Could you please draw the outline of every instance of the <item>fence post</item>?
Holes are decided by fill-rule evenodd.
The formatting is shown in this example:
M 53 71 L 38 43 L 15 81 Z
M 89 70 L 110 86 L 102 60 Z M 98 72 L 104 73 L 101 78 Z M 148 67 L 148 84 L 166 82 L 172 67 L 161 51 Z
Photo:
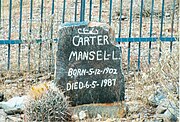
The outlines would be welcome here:
M 75 2 L 75 11 L 74 20 L 76 23 L 77 19 L 77 0 Z
M 140 15 L 140 28 L 139 37 L 142 37 L 142 16 L 143 12 L 142 14 L 143 10 L 144 0 L 141 0 L 141 4 Z M 138 52 L 138 71 L 140 71 L 140 63 L 141 49 L 141 43 L 140 41 L 138 47 L 139 45 L 138 49 L 139 47 Z
M 100 3 L 99 12 L 99 22 L 101 22 L 102 9 L 102 0 L 100 0 L 100 1 L 99 5 Z
M 110 7 L 109 20 L 109 25 L 111 25 L 112 13 L 112 0 L 110 0 Z
M 63 12 L 62 19 L 62 23 L 64 23 L 65 19 L 65 10 L 66 4 L 66 0 L 64 0 L 63 5 Z
M 121 28 L 122 16 L 122 3 L 123 5 L 122 1 L 123 0 L 121 0 L 120 7 L 120 12 L 119 25 L 119 31 L 118 36 L 120 39 L 121 35 Z
M 31 40 L 32 28 L 32 23 L 33 9 L 33 0 L 31 0 L 30 3 L 30 25 L 29 32 L 30 38 Z M 31 42 L 29 42 L 28 45 L 28 71 L 30 71 L 30 54 L 31 46 Z
M 129 37 L 131 37 L 131 33 L 132 21 L 132 12 L 133 0 L 131 0 L 130 11 L 130 18 L 129 25 L 130 23 L 129 32 Z M 128 69 L 127 67 L 128 71 L 129 73 L 130 67 L 130 54 L 131 42 L 129 42 L 128 45 Z
M 38 72 L 40 72 L 41 68 L 40 70 L 41 66 L 41 60 L 42 46 L 42 30 L 43 16 L 43 12 L 44 0 L 41 0 L 41 18 L 40 23 L 41 21 L 39 34 L 40 40 L 39 51 L 39 55 L 38 68 Z
M 150 37 L 152 37 L 152 30 L 153 24 L 152 19 L 153 21 L 154 8 L 153 10 L 154 6 L 154 0 L 152 0 L 151 11 L 150 24 Z M 149 41 L 149 47 L 148 60 L 148 64 L 152 63 L 150 62 L 151 58 L 151 41 Z
M 19 40 L 21 40 L 21 37 L 22 33 L 21 35 L 22 23 L 22 4 L 23 0 L 20 0 L 20 14 L 19 27 Z M 18 70 L 20 73 L 20 60 L 21 48 L 21 44 L 19 44 L 18 47 Z
M 12 0 L 10 0 L 9 3 L 10 3 L 9 6 L 9 28 L 8 41 L 12 40 L 11 39 L 11 24 L 12 10 Z M 11 47 L 9 43 L 8 46 L 8 64 L 7 69 L 10 70 L 10 49 L 11 51 L 10 47 Z
M 172 20 L 171 25 L 171 37 L 173 37 L 173 32 L 174 24 L 174 20 L 175 8 L 175 4 L 176 0 L 173 0 L 172 13 L 172 18 L 171 22 Z M 172 44 L 173 42 L 171 40 L 170 45 L 170 55 L 172 52 Z
M 90 0 L 90 4 L 89 13 L 89 21 L 91 21 L 92 11 L 92 0 Z
M 162 5 L 161 18 L 161 23 L 160 34 L 160 38 L 162 38 L 163 26 L 164 12 L 164 0 L 162 0 Z M 159 53 L 159 62 L 160 60 L 162 51 L 161 46 L 161 40 L 160 40 Z
M 54 17 L 54 0 L 52 0 L 52 4 L 51 17 L 52 17 L 51 24 L 51 35 L 50 48 L 50 64 L 49 69 L 51 73 L 52 71 L 52 67 L 53 63 L 51 62 L 53 62 L 52 57 L 53 59 L 53 52 L 52 48 L 53 36 L 53 27 L 54 19 L 53 21 Z
M 86 0 L 81 0 L 81 8 L 80 21 L 84 21 L 85 19 L 85 4 Z

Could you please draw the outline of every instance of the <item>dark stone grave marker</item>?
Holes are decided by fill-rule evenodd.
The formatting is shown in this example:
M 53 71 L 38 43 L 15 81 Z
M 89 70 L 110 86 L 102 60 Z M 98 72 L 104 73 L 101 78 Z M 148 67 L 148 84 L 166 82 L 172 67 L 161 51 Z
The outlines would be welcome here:
M 116 44 L 114 36 L 114 32 L 110 26 L 106 24 L 89 22 L 79 22 L 77 23 L 66 23 L 61 25 L 59 30 L 59 34 L 58 49 L 56 54 L 55 79 L 56 83 L 61 86 L 65 90 L 67 95 L 70 97 L 70 101 L 72 101 L 72 105 L 77 105 L 93 103 L 111 103 L 120 101 L 124 100 L 125 89 L 124 86 L 124 76 L 122 72 L 121 52 L 120 48 Z

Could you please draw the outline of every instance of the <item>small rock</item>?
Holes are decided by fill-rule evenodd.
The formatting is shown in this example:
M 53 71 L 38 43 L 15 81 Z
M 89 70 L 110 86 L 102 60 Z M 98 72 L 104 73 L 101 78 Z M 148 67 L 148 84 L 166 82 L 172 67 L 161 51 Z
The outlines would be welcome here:
M 2 110 L 4 109 L 0 109 L 0 122 L 5 122 L 6 120 L 6 113 Z
M 148 98 L 149 102 L 150 105 L 155 106 L 155 107 L 159 105 L 161 101 L 165 99 L 166 97 L 165 93 L 164 93 L 160 90 L 157 91 Z
M 121 18 L 121 20 L 128 20 L 127 16 L 122 15 Z
M 51 79 L 51 76 L 50 75 L 46 75 L 44 76 L 39 78 L 40 81 L 46 81 Z
M 12 89 L 13 87 L 17 87 L 19 85 L 16 83 L 12 84 L 11 85 Z
M 117 120 L 110 118 L 109 118 L 104 122 L 115 122 Z
M 170 17 L 170 13 L 165 13 L 166 18 L 167 17 Z
M 157 112 L 156 110 L 157 116 L 158 116 L 164 119 L 164 121 L 169 121 L 176 122 L 178 118 L 178 114 L 179 112 L 178 108 L 175 103 L 176 102 L 166 99 L 162 101 L 157 108 Z
M 143 104 L 137 101 L 130 101 L 132 102 L 128 102 L 126 103 L 128 108 L 128 113 L 137 113 L 142 107 L 143 109 Z
M 140 114 L 136 114 L 138 113 L 131 115 L 131 118 L 134 119 L 140 118 Z
M 164 120 L 163 119 L 156 116 L 153 116 L 153 118 L 145 122 L 164 122 Z
M 24 80 L 25 79 L 22 78 L 18 79 L 18 82 L 23 82 Z
M 161 101 L 157 108 L 156 109 L 156 113 L 159 114 L 163 114 L 167 109 L 169 105 L 169 101 L 170 100 L 166 99 L 162 101 Z
M 6 121 L 9 120 L 7 121 L 18 122 L 22 122 L 22 119 L 18 117 L 11 116 L 7 116 Z
M 170 89 L 168 90 L 173 92 L 176 93 L 178 92 L 177 87 L 177 86 L 172 83 L 168 83 L 167 86 L 167 88 Z
M 157 109 L 156 112 L 158 114 L 162 114 L 168 109 L 165 107 L 160 105 L 155 109 Z
M 102 119 L 102 116 L 99 114 L 98 113 L 96 119 L 98 120 Z
M 79 115 L 79 119 L 82 120 L 86 118 L 87 116 L 87 112 L 85 111 L 80 111 Z
M 12 80 L 5 80 L 4 82 L 5 84 L 9 84 L 12 83 Z
M 175 109 L 167 109 L 164 114 L 164 120 L 167 121 L 176 122 L 178 120 L 177 116 L 178 118 L 178 114 L 173 110 Z
M 23 112 L 25 100 L 27 99 L 27 96 L 23 96 L 21 97 L 14 97 L 10 99 L 6 102 L 0 102 L 0 108 L 3 108 L 4 110 L 8 115 L 18 113 L 22 113 Z
M 78 115 L 74 114 L 76 115 L 72 115 L 72 120 L 75 121 L 79 120 L 79 119 Z

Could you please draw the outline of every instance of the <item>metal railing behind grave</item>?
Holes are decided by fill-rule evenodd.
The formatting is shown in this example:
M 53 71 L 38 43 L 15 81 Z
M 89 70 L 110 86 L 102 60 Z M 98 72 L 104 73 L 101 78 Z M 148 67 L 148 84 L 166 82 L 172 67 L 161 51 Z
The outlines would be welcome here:
M 130 70 L 131 55 L 132 43 L 138 43 L 137 64 L 137 69 L 140 70 L 141 60 L 142 43 L 144 42 L 148 43 L 148 58 L 147 60 L 150 65 L 151 61 L 152 42 L 156 42 L 160 39 L 160 42 L 170 42 L 170 52 L 172 52 L 173 41 L 175 41 L 178 34 L 178 12 L 179 2 L 175 0 L 171 1 L 172 0 L 132 0 L 128 1 L 118 0 L 53 0 L 8 0 L 10 1 L 0 0 L 0 48 L 0 64 L 1 70 L 30 70 L 34 68 L 39 71 L 44 70 L 42 69 L 53 71 L 54 54 L 55 46 L 54 41 L 57 41 L 58 35 L 58 27 L 61 23 L 79 21 L 92 21 L 108 23 L 110 25 L 115 29 L 116 37 L 116 41 L 123 44 L 128 44 L 127 49 L 127 70 Z M 159 49 L 159 59 L 161 56 L 162 48 L 160 44 Z

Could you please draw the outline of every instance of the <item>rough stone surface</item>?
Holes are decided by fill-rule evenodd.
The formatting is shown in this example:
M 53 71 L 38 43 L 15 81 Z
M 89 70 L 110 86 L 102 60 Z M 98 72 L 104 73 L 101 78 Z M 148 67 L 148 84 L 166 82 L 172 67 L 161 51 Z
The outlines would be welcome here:
M 5 122 L 6 120 L 6 114 L 3 109 L 0 109 L 0 122 Z
M 166 97 L 166 94 L 162 91 L 161 90 L 157 90 L 156 92 L 155 90 L 155 93 L 151 95 L 148 99 L 149 100 L 149 104 L 153 106 L 158 106 L 162 100 L 163 101 Z
M 5 80 L 4 83 L 7 84 L 13 83 L 13 81 L 11 80 Z
M 73 107 L 72 108 L 73 112 L 72 110 L 73 115 L 80 115 L 78 116 L 79 120 L 81 118 L 86 118 L 84 117 L 91 118 L 97 118 L 97 115 L 100 119 L 101 117 L 104 118 L 122 118 L 126 116 L 127 112 L 127 105 L 126 107 L 125 103 L 121 102 L 122 103 L 118 103 L 102 104 L 95 104 L 81 105 Z
M 122 72 L 121 52 L 121 48 L 117 46 L 112 28 L 105 24 L 99 23 L 92 23 L 82 22 L 80 23 L 67 23 L 60 26 L 59 35 L 58 49 L 56 55 L 55 78 L 56 83 L 61 86 L 65 90 L 67 95 L 70 97 L 70 101 L 72 101 L 72 105 L 77 105 L 93 103 L 110 103 L 124 100 L 124 94 L 125 90 L 124 85 L 124 76 Z
M 25 96 L 21 96 L 23 97 L 14 97 L 9 100 L 6 102 L 0 102 L 0 108 L 4 109 L 4 110 L 8 115 L 18 113 L 22 113 L 24 108 L 25 99 L 26 101 L 27 97 Z
M 159 115 L 161 117 L 165 120 L 163 121 L 173 121 L 173 122 L 177 121 L 178 117 L 179 113 L 178 115 L 179 111 L 177 105 L 175 104 L 176 103 L 167 99 L 164 99 L 164 100 L 160 102 L 160 103 L 156 109 L 157 109 L 156 113 L 158 117 Z
M 134 101 L 130 101 L 132 102 L 126 102 L 128 109 L 128 114 L 137 113 L 144 107 L 142 103 L 143 102 Z

